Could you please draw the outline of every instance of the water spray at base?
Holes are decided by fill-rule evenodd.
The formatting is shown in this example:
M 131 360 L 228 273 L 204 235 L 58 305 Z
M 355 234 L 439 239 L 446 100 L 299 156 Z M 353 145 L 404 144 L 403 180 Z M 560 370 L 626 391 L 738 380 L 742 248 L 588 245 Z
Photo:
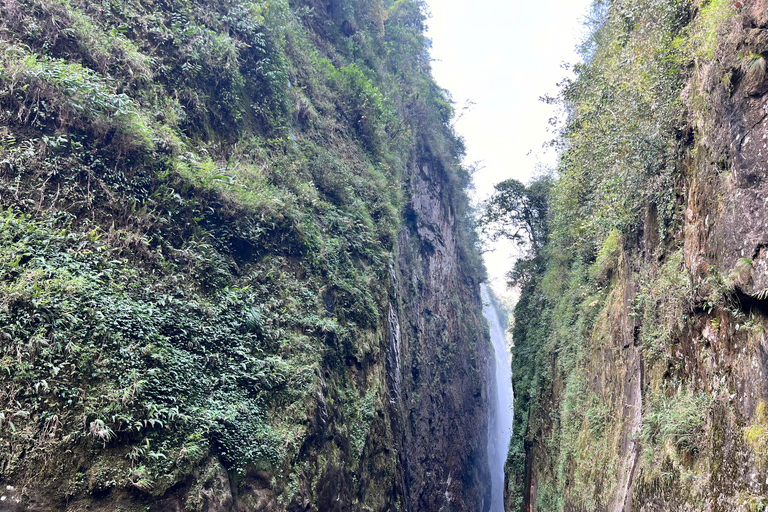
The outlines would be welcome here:
M 492 495 L 490 512 L 504 512 L 504 469 L 511 436 L 513 417 L 513 393 L 511 381 L 511 373 L 509 353 L 507 347 L 504 325 L 500 312 L 491 300 L 490 294 L 486 286 L 482 285 L 481 294 L 484 305 L 483 312 L 489 324 L 491 340 L 493 345 L 495 356 L 495 376 L 490 394 L 491 400 L 489 424 L 488 449 L 489 464 L 491 472 L 491 491 Z

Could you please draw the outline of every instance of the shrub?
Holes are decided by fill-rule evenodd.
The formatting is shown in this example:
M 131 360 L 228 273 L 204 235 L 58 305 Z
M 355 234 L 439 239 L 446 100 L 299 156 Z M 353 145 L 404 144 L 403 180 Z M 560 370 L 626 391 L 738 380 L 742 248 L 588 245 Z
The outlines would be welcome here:
M 692 309 L 693 301 L 693 290 L 691 277 L 685 265 L 682 249 L 669 256 L 660 269 L 650 265 L 641 281 L 641 288 L 635 299 L 634 314 L 643 319 L 640 334 L 642 346 L 650 362 L 662 358 L 675 340 L 675 336 L 681 332 Z
M 759 466 L 762 467 L 768 462 L 768 407 L 765 402 L 761 400 L 758 404 L 752 421 L 749 426 L 745 427 L 743 433 L 744 439 L 747 444 L 752 450 Z
M 366 75 L 354 64 L 336 68 L 328 61 L 324 61 L 324 65 L 329 75 L 331 81 L 339 91 L 343 103 L 342 110 L 344 116 L 370 151 L 375 155 L 379 154 L 383 149 L 385 133 L 384 128 L 390 117 L 394 117 L 390 110 L 386 105 L 384 98 L 380 91 Z
M 142 144 L 151 148 L 152 142 L 150 127 L 133 101 L 124 93 L 117 94 L 108 79 L 79 64 L 72 64 L 60 59 L 30 54 L 18 47 L 6 47 L 0 57 L 0 80 L 3 84 L 0 96 L 18 101 L 21 105 L 17 117 L 25 123 L 46 122 L 48 116 L 55 115 L 58 125 L 89 128 L 101 133 L 113 127 L 131 144 Z
M 640 433 L 640 437 L 645 448 L 651 453 L 660 446 L 670 443 L 677 451 L 692 455 L 698 453 L 703 445 L 703 435 L 707 417 L 712 401 L 712 397 L 703 392 L 696 393 L 679 388 L 676 392 L 667 397 L 664 391 L 657 393 L 651 393 L 647 398 L 647 409 L 644 415 Z

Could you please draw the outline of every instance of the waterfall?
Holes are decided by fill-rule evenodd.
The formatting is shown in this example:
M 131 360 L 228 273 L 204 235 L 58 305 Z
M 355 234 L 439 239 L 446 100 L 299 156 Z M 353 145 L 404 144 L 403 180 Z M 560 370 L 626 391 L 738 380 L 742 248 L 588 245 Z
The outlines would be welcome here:
M 490 293 L 485 285 L 481 285 L 481 294 L 483 302 L 483 312 L 489 324 L 491 340 L 493 345 L 495 356 L 495 376 L 490 395 L 491 399 L 489 414 L 488 456 L 491 473 L 491 503 L 490 512 L 504 512 L 504 467 L 508 451 L 512 428 L 513 414 L 513 391 L 511 381 L 510 357 L 507 347 L 504 325 L 501 319 L 499 311 L 491 300 Z

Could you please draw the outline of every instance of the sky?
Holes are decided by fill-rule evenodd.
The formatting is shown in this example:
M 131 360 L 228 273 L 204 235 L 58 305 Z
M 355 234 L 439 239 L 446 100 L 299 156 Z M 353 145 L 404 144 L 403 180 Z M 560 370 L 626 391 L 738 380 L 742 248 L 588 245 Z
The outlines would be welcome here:
M 549 119 L 557 114 L 555 108 L 538 100 L 545 94 L 556 95 L 557 85 L 570 73 L 561 65 L 579 61 L 575 49 L 584 36 L 583 21 L 592 0 L 426 0 L 432 17 L 428 21 L 428 35 L 432 40 L 433 75 L 440 86 L 451 92 L 457 112 L 461 115 L 455 123 L 456 131 L 465 138 L 467 149 L 466 164 L 480 163 L 480 170 L 474 174 L 475 200 L 484 199 L 492 193 L 494 184 L 511 177 L 527 183 L 535 173 L 538 165 L 552 166 L 555 156 L 541 147 L 554 136 L 548 129 Z M 510 244 L 497 243 L 493 252 L 484 254 L 492 287 L 497 294 L 509 297 L 504 284 L 504 275 L 513 267 L 515 250 Z M 468 110 L 462 110 L 469 100 L 472 104 Z

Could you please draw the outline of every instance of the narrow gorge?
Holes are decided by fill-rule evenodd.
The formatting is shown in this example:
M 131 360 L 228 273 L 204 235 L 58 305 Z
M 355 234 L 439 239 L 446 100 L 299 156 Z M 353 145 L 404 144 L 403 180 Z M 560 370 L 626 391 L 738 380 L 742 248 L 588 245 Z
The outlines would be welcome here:
M 478 169 L 459 130 L 463 113 L 432 75 L 427 4 L 416 0 L 0 0 L 0 512 L 761 512 L 768 505 L 768 0 L 595 0 L 583 21 L 584 37 L 556 95 L 540 98 L 555 109 L 547 155 L 530 181 L 516 180 L 528 171 L 499 169 L 494 195 L 474 198 Z M 493 294 L 483 257 L 500 238 L 512 242 L 506 306 Z M 509 49 L 503 63 L 480 51 L 476 61 L 511 68 L 537 51 L 541 40 Z M 517 113 L 506 120 L 509 139 L 535 124 Z M 468 80 L 487 81 L 479 67 L 460 71 Z M 545 6 L 531 25 L 550 23 Z M 520 93 L 521 83 L 509 83 L 509 95 Z

